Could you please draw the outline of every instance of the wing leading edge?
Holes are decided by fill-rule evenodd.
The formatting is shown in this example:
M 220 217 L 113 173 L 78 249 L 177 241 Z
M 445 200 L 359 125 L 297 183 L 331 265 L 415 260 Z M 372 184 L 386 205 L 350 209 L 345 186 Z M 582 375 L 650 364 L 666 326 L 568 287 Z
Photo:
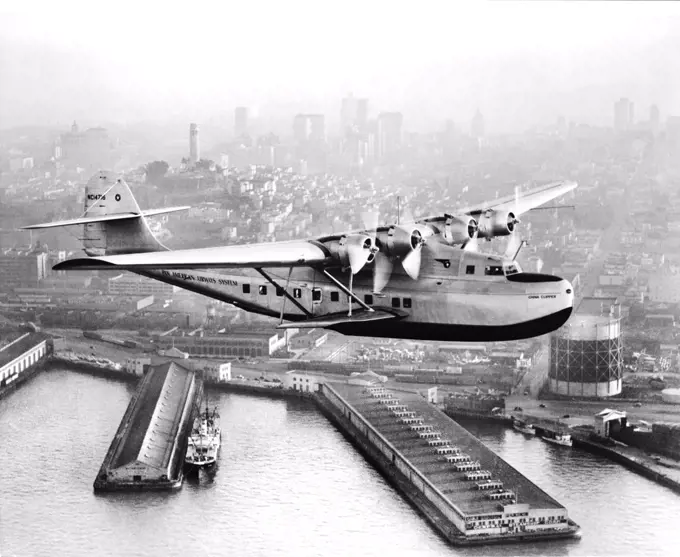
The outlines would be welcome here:
M 526 192 L 521 192 L 516 200 L 514 194 L 502 197 L 496 200 L 483 208 L 479 207 L 465 210 L 466 214 L 475 214 L 480 213 L 487 209 L 503 211 L 512 211 L 517 216 L 527 212 L 569 192 L 577 187 L 577 183 L 573 181 L 560 181 L 535 188 Z
M 559 181 L 534 188 L 525 192 L 521 192 L 516 201 L 514 193 L 494 200 L 487 203 L 456 210 L 456 214 L 464 214 L 475 216 L 487 210 L 504 211 L 511 211 L 517 216 L 527 212 L 569 192 L 577 187 L 577 183 L 573 181 Z M 423 221 L 440 220 L 441 216 L 424 218 Z

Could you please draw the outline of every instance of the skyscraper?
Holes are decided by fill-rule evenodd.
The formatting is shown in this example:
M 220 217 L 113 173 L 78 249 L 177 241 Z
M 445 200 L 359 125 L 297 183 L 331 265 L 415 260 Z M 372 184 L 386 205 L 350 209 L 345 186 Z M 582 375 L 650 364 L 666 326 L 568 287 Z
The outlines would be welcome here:
M 299 143 L 306 142 L 309 136 L 309 124 L 308 120 L 307 115 L 303 114 L 299 114 L 295 116 L 293 124 L 293 130 L 294 140 Z
M 190 148 L 190 153 L 189 158 L 191 163 L 194 164 L 200 160 L 199 133 L 199 129 L 197 123 L 191 123 L 189 132 Z
M 400 150 L 402 141 L 402 133 L 403 115 L 398 112 L 392 112 L 388 113 L 380 113 L 377 120 L 377 130 L 378 156 L 381 158 L 396 152 Z
M 315 143 L 319 143 L 324 142 L 326 138 L 325 133 L 325 116 L 322 114 L 309 114 L 307 116 L 309 123 L 309 128 L 310 132 L 309 136 L 309 140 Z
M 634 114 L 634 110 L 633 103 L 626 98 L 622 98 L 614 104 L 614 127 L 616 131 L 624 131 L 630 129 L 632 126 Z
M 657 105 L 652 105 L 650 108 L 650 127 L 653 132 L 657 132 L 659 130 L 660 122 L 660 113 L 659 109 Z
M 485 134 L 485 125 L 484 118 L 479 109 L 478 108 L 471 122 L 471 136 L 477 139 L 483 138 Z
M 236 138 L 241 137 L 248 134 L 248 107 L 236 107 L 234 114 L 234 134 Z
M 341 122 L 342 132 L 345 133 L 348 128 L 357 127 L 361 131 L 365 131 L 368 114 L 368 99 L 355 97 L 350 93 L 348 96 L 342 99 L 341 112 Z
M 296 142 L 303 143 L 307 142 L 318 143 L 325 141 L 325 117 L 321 114 L 299 114 L 295 116 L 293 126 L 294 138 Z
M 367 124 L 368 120 L 368 99 L 363 98 L 357 99 L 356 118 L 355 123 L 359 130 L 362 132 L 366 131 Z

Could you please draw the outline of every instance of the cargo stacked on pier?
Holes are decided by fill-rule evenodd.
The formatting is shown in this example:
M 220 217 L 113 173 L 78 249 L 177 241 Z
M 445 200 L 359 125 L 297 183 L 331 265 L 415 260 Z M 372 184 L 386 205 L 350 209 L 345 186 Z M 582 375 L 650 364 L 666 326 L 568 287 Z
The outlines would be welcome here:
M 590 305 L 581 310 L 563 327 L 551 336 L 550 349 L 549 391 L 557 395 L 584 397 L 604 397 L 620 394 L 622 389 L 622 373 L 623 367 L 620 322 L 620 318 L 617 306 L 612 306 L 597 313 Z
M 324 406 L 324 399 L 334 410 L 334 421 L 362 448 L 364 452 L 425 515 L 435 527 L 453 543 L 461 545 L 499 543 L 537 539 L 570 537 L 576 534 L 578 527 L 569 517 L 566 509 L 511 467 L 460 426 L 448 418 L 437 408 L 415 393 L 392 392 L 379 385 L 364 388 L 340 384 L 323 384 L 321 388 L 320 405 Z
M 183 479 L 183 463 L 188 434 L 192 424 L 196 406 L 202 394 L 203 385 L 196 373 L 172 362 L 152 367 L 142 380 L 125 413 L 94 483 L 95 490 L 121 490 L 170 489 L 180 487 Z

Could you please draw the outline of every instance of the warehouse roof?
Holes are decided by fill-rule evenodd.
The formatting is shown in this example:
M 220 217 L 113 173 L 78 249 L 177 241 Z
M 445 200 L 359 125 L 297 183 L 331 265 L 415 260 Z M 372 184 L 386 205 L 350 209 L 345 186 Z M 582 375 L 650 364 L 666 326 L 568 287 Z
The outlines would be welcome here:
M 158 469 L 164 469 L 169 466 L 172 451 L 185 406 L 192 403 L 191 392 L 196 380 L 195 373 L 173 362 L 169 362 L 149 370 L 143 381 L 138 396 L 132 403 L 135 407 L 127 422 L 123 431 L 123 438 L 112 459 L 110 468 L 117 468 L 136 461 Z

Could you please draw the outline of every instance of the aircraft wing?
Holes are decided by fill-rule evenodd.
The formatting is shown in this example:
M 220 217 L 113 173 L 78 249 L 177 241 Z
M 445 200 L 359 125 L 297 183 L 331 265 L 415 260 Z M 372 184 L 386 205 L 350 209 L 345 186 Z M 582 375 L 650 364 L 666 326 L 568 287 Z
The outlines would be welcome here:
M 109 270 L 113 269 L 130 270 L 226 268 L 288 267 L 313 265 L 326 262 L 330 257 L 330 253 L 321 245 L 314 242 L 302 240 L 259 244 L 234 245 L 219 247 L 175 250 L 95 257 L 85 257 L 63 261 L 54 266 L 54 270 Z
M 537 187 L 523 193 L 521 191 L 516 201 L 514 193 L 479 205 L 456 210 L 456 214 L 467 214 L 473 216 L 478 215 L 487 210 L 507 211 L 511 211 L 517 216 L 529 211 L 546 203 L 551 200 L 563 195 L 577 187 L 577 183 L 573 181 L 560 181 Z M 429 217 L 420 220 L 424 221 L 441 220 L 441 216 Z
M 516 201 L 514 193 L 480 205 L 455 210 L 455 214 L 466 214 L 472 216 L 477 216 L 487 210 L 511 211 L 518 216 L 544 204 L 576 188 L 578 184 L 573 181 L 560 181 L 537 187 L 525 192 L 521 192 Z M 347 234 L 373 234 L 377 231 L 385 231 L 390 227 L 382 225 L 375 230 L 359 229 L 340 234 L 336 233 L 318 237 L 316 241 L 325 241 L 335 239 Z M 412 223 L 401 223 L 408 224 L 444 221 L 445 216 L 441 215 L 418 218 Z

